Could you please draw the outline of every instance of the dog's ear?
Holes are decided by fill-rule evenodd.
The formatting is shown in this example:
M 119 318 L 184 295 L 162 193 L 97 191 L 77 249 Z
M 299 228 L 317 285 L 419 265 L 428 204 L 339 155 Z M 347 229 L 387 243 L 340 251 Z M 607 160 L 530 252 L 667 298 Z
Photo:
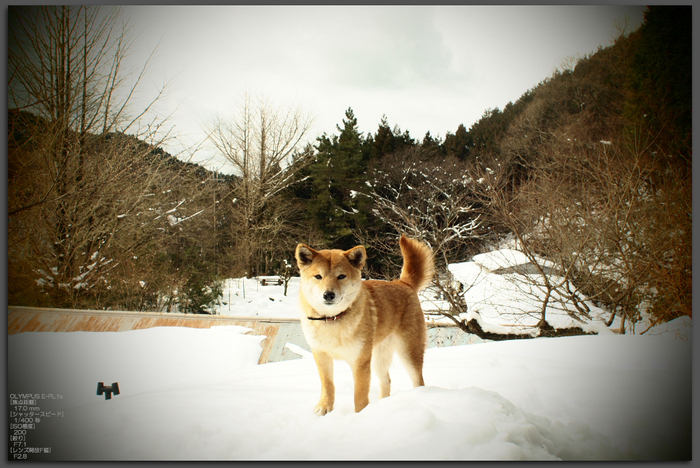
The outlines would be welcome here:
M 314 258 L 317 254 L 317 251 L 313 250 L 308 246 L 304 244 L 299 244 L 296 249 L 295 258 L 296 256 L 298 266 L 300 269 L 311 264 Z
M 366 249 L 362 246 L 357 246 L 343 253 L 351 264 L 351 265 L 360 270 L 364 267 L 367 258 Z

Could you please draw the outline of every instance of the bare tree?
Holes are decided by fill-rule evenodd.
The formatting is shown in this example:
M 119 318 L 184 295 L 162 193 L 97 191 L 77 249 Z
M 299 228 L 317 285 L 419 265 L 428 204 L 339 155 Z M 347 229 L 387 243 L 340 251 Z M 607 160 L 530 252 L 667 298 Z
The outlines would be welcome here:
M 590 305 L 594 304 L 611 312 L 609 326 L 618 315 L 623 333 L 628 323 L 633 330 L 644 314 L 651 317 L 654 323 L 690 313 L 690 240 L 690 180 L 680 171 L 676 174 L 671 166 L 664 168 L 654 150 L 653 137 L 640 130 L 624 134 L 614 131 L 611 124 L 610 137 L 598 141 L 600 128 L 590 128 L 584 117 L 563 119 L 559 128 L 546 130 L 539 126 L 537 115 L 545 104 L 530 108 L 511 128 L 512 138 L 505 141 L 506 156 L 497 171 L 482 169 L 480 189 L 476 193 L 484 197 L 483 205 L 492 213 L 492 217 L 516 238 L 518 249 L 528 257 L 533 274 L 521 274 L 518 278 L 530 288 L 540 288 L 539 328 L 548 328 L 547 312 L 562 309 L 578 322 L 590 319 Z M 519 164 L 527 167 L 526 176 L 516 176 L 511 169 Z M 537 140 L 524 141 L 526 135 L 538 135 Z M 667 291 L 674 291 L 673 300 Z
M 88 277 L 101 278 L 119 262 L 103 254 L 114 241 L 115 235 L 130 215 L 147 211 L 157 177 L 158 160 L 150 146 L 140 147 L 123 134 L 128 131 L 135 132 L 139 139 L 159 143 L 159 123 L 140 126 L 140 119 L 150 108 L 153 102 L 144 104 L 135 112 L 131 100 L 143 74 L 142 69 L 132 85 L 127 87 L 122 62 L 129 45 L 126 25 L 119 25 L 119 9 L 91 7 L 47 6 L 43 7 L 13 7 L 9 9 L 8 100 L 13 111 L 9 113 L 9 242 L 13 250 L 9 264 L 15 279 L 25 278 L 22 289 L 34 282 L 49 287 L 50 305 L 76 307 L 85 294 Z
M 475 201 L 471 194 L 471 187 L 474 182 L 466 171 L 466 164 L 455 157 L 440 161 L 425 157 L 420 148 L 415 147 L 383 157 L 381 163 L 374 168 L 371 189 L 366 193 L 374 202 L 373 214 L 397 233 L 403 233 L 426 242 L 432 248 L 436 263 L 436 273 L 432 285 L 439 298 L 449 304 L 449 310 L 437 310 L 460 325 L 459 314 L 466 312 L 467 305 L 464 301 L 465 286 L 456 281 L 448 267 L 450 263 L 460 261 L 475 251 L 481 234 L 481 218 L 475 207 Z M 365 235 L 362 240 L 383 253 L 389 259 L 396 249 L 396 240 Z M 393 267 L 398 271 L 400 264 Z
M 516 249 L 524 254 L 529 262 L 523 265 L 515 265 L 510 268 L 514 274 L 508 276 L 523 293 L 532 296 L 534 304 L 539 304 L 539 310 L 523 309 L 520 313 L 538 318 L 537 326 L 541 331 L 552 328 L 547 321 L 547 313 L 554 310 L 563 311 L 575 320 L 590 319 L 590 310 L 585 299 L 578 287 L 572 287 L 573 276 L 577 273 L 581 255 L 591 240 L 589 232 L 582 232 L 590 220 L 584 207 L 572 201 L 571 196 L 574 191 L 548 173 L 531 173 L 527 180 L 521 180 L 516 186 L 512 174 L 508 174 L 508 164 L 504 162 L 495 169 L 485 166 L 473 175 L 479 182 L 474 191 L 475 195 L 483 197 L 483 204 L 495 226 L 509 233 L 514 237 Z
M 270 268 L 269 255 L 280 241 L 280 235 L 290 228 L 290 221 L 293 217 L 294 209 L 293 203 L 282 196 L 299 178 L 299 171 L 311 162 L 312 153 L 309 147 L 303 146 L 311 125 L 311 119 L 298 108 L 283 109 L 273 107 L 269 101 L 263 98 L 253 98 L 246 95 L 237 110 L 230 116 L 217 116 L 207 128 L 209 139 L 215 147 L 234 167 L 238 178 L 233 184 L 231 204 L 233 220 L 229 225 L 234 232 L 235 250 L 247 275 L 252 276 Z

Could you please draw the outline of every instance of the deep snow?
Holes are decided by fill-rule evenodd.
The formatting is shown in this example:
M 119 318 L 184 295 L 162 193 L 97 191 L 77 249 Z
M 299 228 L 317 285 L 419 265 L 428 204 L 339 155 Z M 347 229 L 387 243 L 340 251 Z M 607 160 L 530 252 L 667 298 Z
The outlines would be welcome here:
M 22 394 L 62 395 L 60 399 L 38 399 L 42 412 L 56 412 L 55 416 L 41 416 L 34 429 L 27 430 L 26 447 L 51 447 L 50 455 L 29 455 L 29 460 L 288 460 L 403 459 L 516 460 L 525 459 L 652 460 L 689 459 L 691 443 L 691 318 L 679 319 L 639 335 L 615 335 L 602 325 L 603 313 L 586 326 L 601 331 L 602 335 L 486 343 L 427 349 L 424 373 L 427 386 L 414 390 L 400 363 L 391 366 L 392 396 L 378 401 L 378 388 L 373 380 L 368 408 L 354 414 L 350 366 L 338 361 L 335 367 L 337 397 L 335 410 L 322 418 L 311 413 L 321 390 L 313 358 L 299 347 L 287 345 L 303 359 L 258 365 L 263 337 L 249 334 L 249 329 L 232 326 L 198 329 L 164 327 L 123 332 L 24 333 L 8 337 L 8 388 L 10 396 Z M 494 256 L 490 255 L 452 267 L 457 279 L 475 284 L 467 293 L 470 314 L 478 313 L 490 328 L 528 331 L 529 319 L 523 319 L 523 306 L 533 294 L 527 287 L 509 288 L 502 275 L 494 275 Z M 261 286 L 253 280 L 229 280 L 217 313 L 244 316 L 298 317 L 298 277 L 285 297 L 281 286 Z M 97 382 L 118 382 L 122 393 L 109 400 L 96 395 Z M 557 326 L 571 320 L 564 311 L 551 311 L 551 323 Z M 428 292 L 423 302 L 425 308 L 440 306 Z
M 243 334 L 243 327 L 192 329 L 163 327 L 124 332 L 25 333 L 9 336 L 9 394 L 32 393 L 62 394 L 62 400 L 41 400 L 42 410 L 63 411 L 63 417 L 44 418 L 27 434 L 28 447 L 51 447 L 50 455 L 29 456 L 33 459 L 76 460 L 152 460 L 435 459 L 489 460 L 552 459 L 629 459 L 660 460 L 689 458 L 691 427 L 691 343 L 670 333 L 654 336 L 593 336 L 494 342 L 427 350 L 424 376 L 428 386 L 414 390 L 399 363 L 392 366 L 392 397 L 378 401 L 378 388 L 373 382 L 369 406 L 357 415 L 353 411 L 350 367 L 340 361 L 336 366 L 337 408 L 322 418 L 311 413 L 321 390 L 313 358 L 257 365 L 262 337 Z M 99 382 L 118 382 L 122 393 L 107 400 L 95 393 Z

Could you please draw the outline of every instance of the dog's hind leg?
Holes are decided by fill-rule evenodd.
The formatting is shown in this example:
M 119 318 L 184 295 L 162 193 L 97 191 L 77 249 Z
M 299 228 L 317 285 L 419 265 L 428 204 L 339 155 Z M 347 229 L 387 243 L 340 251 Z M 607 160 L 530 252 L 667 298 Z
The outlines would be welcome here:
M 372 360 L 372 368 L 380 383 L 380 398 L 384 398 L 390 396 L 390 387 L 391 381 L 389 371 L 392 361 L 395 345 L 393 337 L 389 336 L 382 341 L 373 351 Z
M 422 373 L 424 358 L 424 346 L 417 346 L 411 343 L 407 343 L 405 339 L 399 339 L 397 345 L 397 352 L 412 382 L 414 387 L 423 386 L 425 385 Z

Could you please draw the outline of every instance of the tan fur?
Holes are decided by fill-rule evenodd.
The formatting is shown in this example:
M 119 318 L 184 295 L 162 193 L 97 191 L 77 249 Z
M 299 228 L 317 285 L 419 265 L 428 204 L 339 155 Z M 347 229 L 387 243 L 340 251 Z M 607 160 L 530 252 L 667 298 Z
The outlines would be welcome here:
M 368 405 L 371 370 L 377 375 L 380 385 L 380 399 L 390 395 L 389 369 L 394 351 L 399 355 L 415 387 L 424 385 L 422 370 L 426 339 L 426 326 L 417 293 L 429 284 L 434 272 L 432 253 L 425 244 L 402 236 L 400 242 L 404 262 L 400 279 L 395 281 L 362 281 L 361 272 L 366 260 L 366 250 L 360 245 L 347 251 L 335 250 L 315 250 L 304 244 L 297 245 L 296 256 L 301 275 L 301 288 L 300 295 L 302 328 L 313 353 L 318 369 L 322 387 L 320 400 L 314 410 L 317 415 L 323 415 L 333 410 L 335 394 L 333 379 L 333 361 L 338 358 L 349 363 L 353 371 L 355 412 L 359 412 Z M 308 317 L 332 318 L 340 315 L 336 320 L 312 320 Z

